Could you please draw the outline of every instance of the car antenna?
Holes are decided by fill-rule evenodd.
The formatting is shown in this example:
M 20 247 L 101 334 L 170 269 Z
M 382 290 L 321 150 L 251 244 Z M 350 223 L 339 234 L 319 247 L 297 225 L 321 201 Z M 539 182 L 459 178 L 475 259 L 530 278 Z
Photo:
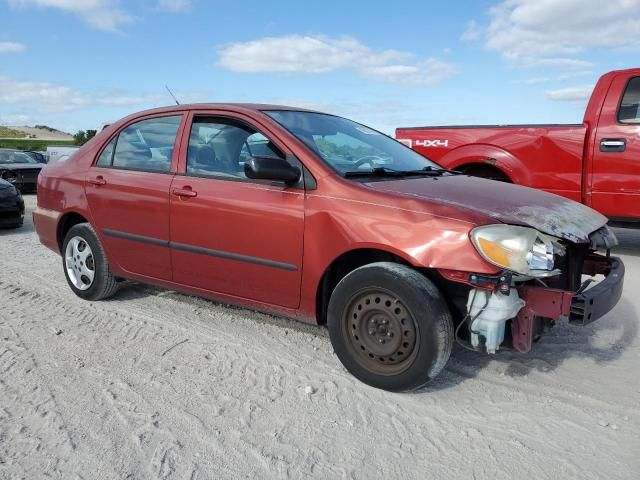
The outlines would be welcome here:
M 178 101 L 173 93 L 168 86 L 169 85 L 165 85 L 166 90 L 167 90 L 172 97 L 176 104 L 176 105 L 180 105 L 179 101 Z

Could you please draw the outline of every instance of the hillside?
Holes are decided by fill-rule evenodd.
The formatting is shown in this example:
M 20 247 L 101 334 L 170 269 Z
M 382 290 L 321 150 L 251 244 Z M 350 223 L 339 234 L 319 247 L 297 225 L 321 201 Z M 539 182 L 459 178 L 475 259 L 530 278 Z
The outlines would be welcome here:
M 5 126 L 0 126 L 0 139 L 22 139 L 45 140 L 68 141 L 73 141 L 73 136 L 72 135 L 44 125 L 35 125 L 34 127 L 24 126 L 13 126 L 9 127 Z
M 24 132 L 13 128 L 2 126 L 0 126 L 0 138 L 24 138 L 28 135 Z

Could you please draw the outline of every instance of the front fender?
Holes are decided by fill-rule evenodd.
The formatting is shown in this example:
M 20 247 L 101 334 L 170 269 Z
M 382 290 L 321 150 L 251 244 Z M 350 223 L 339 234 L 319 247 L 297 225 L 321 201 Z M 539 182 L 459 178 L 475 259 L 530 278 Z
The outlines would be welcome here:
M 307 200 L 307 214 L 305 220 L 303 273 L 300 312 L 304 318 L 315 318 L 316 293 L 324 273 L 334 260 L 352 250 L 365 249 L 376 250 L 393 254 L 417 268 L 465 270 L 494 275 L 499 269 L 483 260 L 469 240 L 469 230 L 475 226 L 466 221 L 418 210 L 419 206 L 416 200 L 416 209 L 391 207 L 347 198 L 335 198 L 311 194 Z

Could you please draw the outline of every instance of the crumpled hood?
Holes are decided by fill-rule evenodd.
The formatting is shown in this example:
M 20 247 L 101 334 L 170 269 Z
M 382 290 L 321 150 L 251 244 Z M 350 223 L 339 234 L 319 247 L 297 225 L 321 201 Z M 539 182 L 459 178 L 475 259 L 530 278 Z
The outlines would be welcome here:
M 366 183 L 368 187 L 379 192 L 390 192 L 435 203 L 442 203 L 478 213 L 506 224 L 530 226 L 544 233 L 578 243 L 589 241 L 589 235 L 606 224 L 609 219 L 594 210 L 581 204 L 557 195 L 526 187 L 462 175 L 431 177 L 386 181 L 378 181 Z

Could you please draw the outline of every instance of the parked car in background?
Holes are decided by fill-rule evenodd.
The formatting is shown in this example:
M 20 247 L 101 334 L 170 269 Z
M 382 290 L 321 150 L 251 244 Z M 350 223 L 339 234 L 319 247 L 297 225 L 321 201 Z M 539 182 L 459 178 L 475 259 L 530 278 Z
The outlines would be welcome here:
M 610 72 L 600 78 L 590 98 L 582 124 L 570 125 L 506 125 L 484 126 L 418 127 L 400 128 L 396 129 L 396 138 L 418 152 L 436 161 L 444 167 L 461 171 L 471 175 L 495 179 L 541 189 L 567 197 L 591 207 L 612 219 L 622 222 L 640 222 L 640 141 L 638 135 L 640 124 L 640 68 Z
M 37 178 L 41 170 L 44 165 L 40 163 L 26 153 L 18 150 L 6 149 L 0 148 L 0 177 L 13 185 L 18 189 L 22 191 L 35 191 L 37 183 Z
M 46 152 L 29 151 L 25 151 L 23 152 L 30 156 L 34 159 L 39 163 L 47 163 L 48 159 Z
M 535 340 L 562 317 L 580 325 L 596 320 L 615 306 L 622 292 L 624 267 L 619 258 L 595 253 L 617 243 L 604 216 L 579 203 L 537 190 L 461 175 L 446 170 L 385 135 L 347 119 L 312 111 L 278 106 L 234 104 L 177 105 L 138 113 L 110 125 L 65 162 L 48 164 L 39 179 L 38 205 L 32 217 L 41 242 L 62 256 L 62 268 L 71 289 L 81 298 L 93 301 L 113 296 L 123 278 L 141 281 L 328 326 L 332 346 L 345 367 L 360 380 L 379 388 L 396 391 L 417 389 L 436 376 L 446 364 L 455 338 L 474 350 L 493 353 L 506 346 L 527 353 Z M 604 279 L 592 285 L 581 277 L 599 275 Z
M 48 146 L 47 149 L 48 163 L 54 163 L 64 161 L 78 151 L 80 147 L 76 146 Z
M 25 209 L 24 202 L 19 190 L 12 184 L 0 178 L 0 228 L 15 228 L 19 227 L 23 224 Z

